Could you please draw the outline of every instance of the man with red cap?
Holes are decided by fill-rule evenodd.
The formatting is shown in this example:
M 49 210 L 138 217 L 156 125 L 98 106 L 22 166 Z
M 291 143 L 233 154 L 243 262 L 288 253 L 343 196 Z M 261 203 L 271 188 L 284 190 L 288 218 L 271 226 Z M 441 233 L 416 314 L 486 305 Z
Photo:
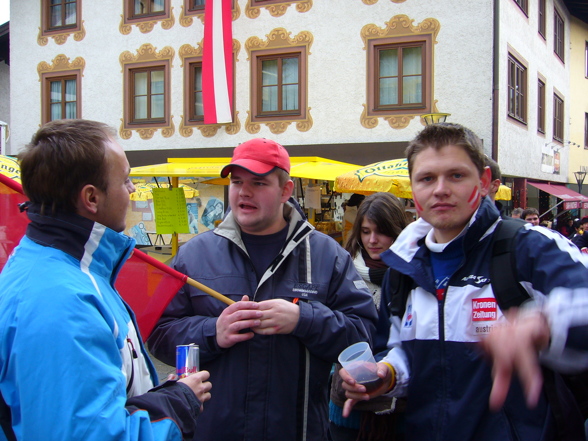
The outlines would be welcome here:
M 230 176 L 229 201 L 231 210 L 216 229 L 196 236 L 181 248 L 173 263 L 174 268 L 236 301 L 228 307 L 194 287 L 184 286 L 169 305 L 149 340 L 151 352 L 165 363 L 174 364 L 176 345 L 194 343 L 199 344 L 202 368 L 208 370 L 215 385 L 214 396 L 207 404 L 207 410 L 198 420 L 198 440 L 233 441 L 240 440 L 265 441 L 327 440 L 328 412 L 328 380 L 332 364 L 343 349 L 356 342 L 370 340 L 375 328 L 376 311 L 366 286 L 356 271 L 349 255 L 336 241 L 317 231 L 305 219 L 296 203 L 290 198 L 294 185 L 289 175 L 290 161 L 286 149 L 272 140 L 259 138 L 248 141 L 235 148 L 232 160 L 221 172 L 222 177 Z

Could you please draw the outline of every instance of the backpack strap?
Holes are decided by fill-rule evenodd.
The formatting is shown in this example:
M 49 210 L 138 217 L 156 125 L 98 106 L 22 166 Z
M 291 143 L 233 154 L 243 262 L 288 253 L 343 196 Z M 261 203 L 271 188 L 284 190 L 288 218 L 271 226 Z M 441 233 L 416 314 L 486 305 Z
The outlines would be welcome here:
M 493 234 L 492 241 L 492 256 L 490 266 L 490 271 L 491 283 L 494 294 L 500 308 L 504 311 L 520 305 L 530 297 L 526 290 L 521 286 L 516 277 L 516 261 L 514 252 L 516 248 L 516 236 L 519 230 L 524 226 L 526 222 L 518 219 L 507 218 L 499 222 Z
M 392 268 L 388 268 L 384 277 L 381 294 L 381 305 L 386 308 L 389 314 L 395 316 L 402 318 L 406 309 L 407 300 L 410 292 L 415 286 L 414 281 L 408 276 Z

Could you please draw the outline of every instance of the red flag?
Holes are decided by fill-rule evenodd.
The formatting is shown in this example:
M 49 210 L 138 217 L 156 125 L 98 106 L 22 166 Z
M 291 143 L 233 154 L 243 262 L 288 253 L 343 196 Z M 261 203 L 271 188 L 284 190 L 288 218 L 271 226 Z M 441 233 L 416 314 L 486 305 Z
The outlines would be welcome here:
M 17 246 L 20 240 L 25 233 L 29 220 L 25 213 L 21 213 L 17 205 L 28 200 L 23 193 L 21 184 L 6 176 L 0 173 L 0 271 L 1 271 L 13 249 Z
M 140 333 L 145 342 L 165 308 L 179 289 L 186 282 L 187 277 L 135 248 L 132 255 L 123 266 L 116 281 L 116 287 L 122 297 L 135 312 Z M 29 220 L 25 213 L 20 212 L 18 204 L 27 201 L 20 184 L 0 173 L 0 272 L 6 263 L 8 257 L 25 233 Z
M 117 278 L 115 285 L 121 295 L 135 313 L 138 325 L 143 341 L 147 339 L 161 315 L 178 290 L 183 286 L 187 278 L 184 274 L 178 272 L 154 258 L 135 248 L 132 255 L 123 266 Z
M 212 0 L 205 3 L 205 15 L 204 40 L 202 70 L 203 74 L 202 81 L 204 113 L 204 124 L 228 123 L 232 122 L 233 73 L 232 50 L 232 0 Z

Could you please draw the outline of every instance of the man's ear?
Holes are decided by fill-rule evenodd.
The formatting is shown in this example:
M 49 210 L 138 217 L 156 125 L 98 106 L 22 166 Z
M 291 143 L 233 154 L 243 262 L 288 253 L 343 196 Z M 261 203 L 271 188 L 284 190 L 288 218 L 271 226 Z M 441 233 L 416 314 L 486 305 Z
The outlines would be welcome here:
M 282 202 L 285 203 L 291 196 L 293 192 L 294 187 L 294 183 L 292 180 L 288 180 L 285 184 L 283 189 L 282 198 Z
M 93 185 L 87 183 L 80 191 L 78 195 L 77 207 L 77 212 L 81 215 L 86 217 L 90 217 L 96 214 L 98 210 L 98 202 L 101 195 L 99 193 L 97 188 Z
M 490 190 L 490 186 L 492 181 L 490 167 L 486 166 L 480 178 L 481 184 L 481 192 L 482 196 L 487 196 Z

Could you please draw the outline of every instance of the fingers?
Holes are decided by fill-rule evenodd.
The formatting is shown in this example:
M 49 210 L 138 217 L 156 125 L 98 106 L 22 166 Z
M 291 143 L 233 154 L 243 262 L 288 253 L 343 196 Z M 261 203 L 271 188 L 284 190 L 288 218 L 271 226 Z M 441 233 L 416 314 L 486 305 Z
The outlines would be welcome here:
M 259 302 L 260 313 L 262 313 L 260 326 L 252 327 L 253 332 L 263 335 L 284 334 L 290 334 L 295 328 L 298 323 L 300 315 L 300 310 L 299 306 L 283 299 L 273 299 Z
M 218 345 L 222 348 L 228 348 L 240 342 L 248 340 L 254 336 L 253 332 L 241 332 L 244 330 L 254 327 L 259 326 L 262 313 L 259 310 L 259 304 L 255 302 L 250 302 L 248 296 L 244 295 L 242 300 L 231 305 L 224 309 L 216 321 L 217 341 Z
M 187 385 L 194 393 L 201 403 L 203 403 L 211 398 L 211 394 L 210 391 L 212 387 L 211 383 L 205 380 L 209 379 L 210 375 L 208 371 L 200 371 L 190 375 L 177 381 L 183 383 Z
M 350 414 L 354 405 L 358 402 L 357 400 L 349 399 L 347 399 L 344 404 L 343 411 L 343 417 L 347 418 Z

